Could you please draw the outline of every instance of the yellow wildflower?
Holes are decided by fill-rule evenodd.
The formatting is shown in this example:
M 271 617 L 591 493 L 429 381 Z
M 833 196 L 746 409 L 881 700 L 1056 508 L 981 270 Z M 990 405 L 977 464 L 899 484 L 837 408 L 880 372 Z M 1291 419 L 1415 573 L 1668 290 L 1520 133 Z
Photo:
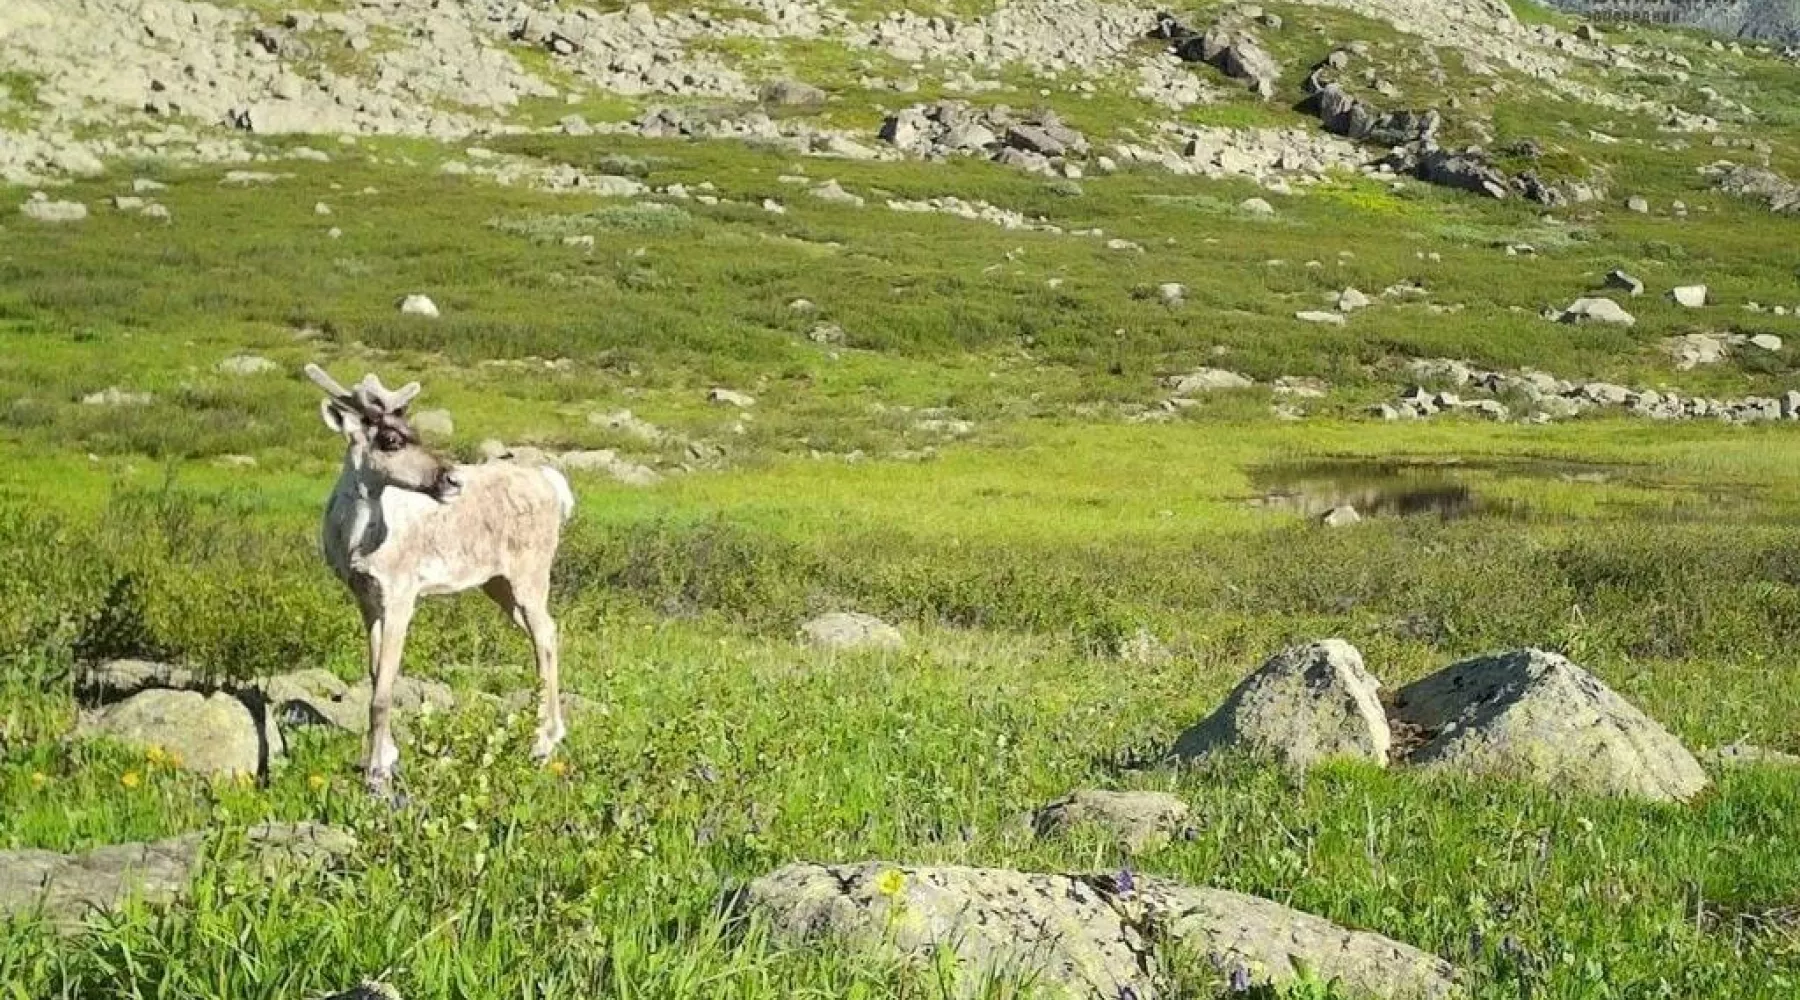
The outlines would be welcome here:
M 551 774 L 559 778 L 565 776 L 568 771 L 568 766 L 566 762 L 560 759 L 554 759 L 547 763 L 547 768 Z
M 883 895 L 891 897 L 899 895 L 904 887 L 904 874 L 896 869 L 887 869 L 875 878 L 875 889 Z
M 327 784 L 327 779 L 322 775 L 316 773 L 309 776 L 308 781 L 308 787 L 314 791 L 323 790 Z
M 119 779 L 122 786 L 128 789 L 134 789 L 138 787 L 141 782 L 141 777 L 136 770 L 124 772 Z
M 44 788 L 49 782 L 49 776 L 40 771 L 34 771 L 29 779 L 34 790 L 38 790 Z
M 168 758 L 166 753 L 162 747 L 158 746 L 151 746 L 146 753 L 146 758 L 149 763 L 153 765 L 164 763 Z

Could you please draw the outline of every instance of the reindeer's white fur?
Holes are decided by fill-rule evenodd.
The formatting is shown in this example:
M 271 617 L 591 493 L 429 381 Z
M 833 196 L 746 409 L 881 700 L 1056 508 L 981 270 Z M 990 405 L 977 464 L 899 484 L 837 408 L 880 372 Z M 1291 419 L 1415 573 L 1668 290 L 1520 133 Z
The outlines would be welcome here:
M 505 462 L 449 467 L 409 438 L 403 447 L 380 450 L 371 444 L 371 427 L 410 434 L 399 414 L 417 386 L 389 393 L 370 376 L 351 394 L 309 367 L 309 374 L 333 396 L 324 409 L 326 423 L 344 434 L 349 445 L 342 471 L 327 505 L 322 534 L 324 558 L 357 599 L 368 630 L 372 691 L 365 768 L 370 784 L 380 786 L 392 775 L 399 756 L 391 735 L 389 709 L 408 627 L 418 598 L 482 587 L 531 637 L 540 677 L 539 723 L 533 756 L 547 759 L 564 735 L 559 695 L 559 651 L 555 624 L 547 610 L 550 573 L 563 523 L 574 513 L 575 499 L 566 479 L 556 470 Z M 399 396 L 398 409 L 385 410 Z

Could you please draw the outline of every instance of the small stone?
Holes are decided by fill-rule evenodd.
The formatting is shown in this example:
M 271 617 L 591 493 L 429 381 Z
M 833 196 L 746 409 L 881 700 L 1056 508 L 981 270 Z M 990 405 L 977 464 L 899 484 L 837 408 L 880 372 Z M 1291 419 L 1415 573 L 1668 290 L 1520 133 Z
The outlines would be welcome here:
M 1353 505 L 1339 505 L 1331 508 L 1319 517 L 1319 522 L 1322 526 L 1330 528 L 1338 528 L 1356 524 L 1362 522 L 1362 517 Z
M 876 617 L 858 612 L 835 612 L 819 616 L 806 622 L 800 629 L 801 638 L 808 644 L 818 648 L 837 651 L 880 650 L 896 650 L 904 646 L 904 638 L 898 629 Z
M 1760 349 L 1773 352 L 1782 350 L 1783 340 L 1778 336 L 1770 334 L 1758 334 L 1750 337 L 1748 343 Z
M 741 408 L 747 408 L 755 405 L 755 399 L 750 395 L 733 390 L 719 387 L 709 390 L 707 397 L 709 402 Z
M 1601 297 L 1584 297 L 1576 300 L 1560 314 L 1560 320 L 1566 323 L 1595 322 L 1607 324 L 1630 326 L 1635 325 L 1635 318 L 1616 303 L 1609 299 Z
M 1167 382 L 1177 396 L 1189 396 L 1197 393 L 1244 388 L 1255 385 L 1253 380 L 1238 373 L 1216 368 L 1200 368 L 1190 373 L 1172 378 Z
M 1634 213 L 1647 214 L 1650 210 L 1650 206 L 1647 200 L 1641 196 L 1632 196 L 1627 201 L 1627 208 Z
M 1640 296 L 1645 289 L 1642 281 L 1622 270 L 1615 269 L 1607 274 L 1606 287 L 1623 290 L 1633 297 Z
M 1319 324 L 1343 326 L 1347 322 L 1344 314 L 1340 312 L 1316 310 L 1304 310 L 1294 313 L 1296 319 L 1306 322 Z
M 1276 214 L 1275 208 L 1267 201 L 1259 197 L 1251 197 L 1239 203 L 1239 210 L 1248 214 L 1260 216 L 1272 216 Z
M 55 201 L 39 197 L 24 202 L 20 209 L 23 215 L 35 221 L 54 224 L 77 222 L 87 219 L 88 214 L 87 206 L 79 202 L 63 201 Z
M 328 216 L 332 214 L 332 210 L 329 204 L 322 201 L 315 203 L 314 210 L 315 215 L 320 216 Z
M 427 296 L 420 294 L 409 294 L 402 299 L 399 305 L 400 314 L 436 319 L 441 315 L 435 303 Z
M 1166 792 L 1142 791 L 1114 791 L 1083 789 L 1042 807 L 1033 814 L 1032 827 L 1039 838 L 1046 838 L 1065 835 L 1079 827 L 1094 827 L 1109 833 L 1121 849 L 1132 854 L 1146 853 L 1166 845 L 1180 832 L 1190 813 L 1187 803 Z
M 773 82 L 762 88 L 761 97 L 764 103 L 786 107 L 799 107 L 820 105 L 825 103 L 828 97 L 827 93 L 818 87 L 801 81 L 788 79 Z
M 1172 305 L 1177 304 L 1183 301 L 1187 290 L 1185 285 L 1177 282 L 1168 282 L 1160 285 L 1158 291 L 1163 302 Z
M 217 368 L 221 373 L 242 376 L 250 376 L 277 371 L 281 368 L 277 363 L 267 358 L 251 355 L 236 355 L 225 359 L 218 363 Z
M 1372 302 L 1368 296 L 1353 287 L 1347 287 L 1337 296 L 1336 307 L 1341 313 L 1348 313 L 1371 306 Z
M 1708 288 L 1704 285 L 1691 285 L 1674 287 L 1669 294 L 1671 299 L 1678 304 L 1687 308 L 1699 308 L 1705 306 L 1708 301 Z

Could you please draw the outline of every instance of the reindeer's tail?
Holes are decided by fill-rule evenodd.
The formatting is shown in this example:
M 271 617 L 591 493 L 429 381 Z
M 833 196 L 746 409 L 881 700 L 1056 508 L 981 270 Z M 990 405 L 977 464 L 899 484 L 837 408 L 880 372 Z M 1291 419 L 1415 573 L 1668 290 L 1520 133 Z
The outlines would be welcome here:
M 548 467 L 539 469 L 550 483 L 557 497 L 562 515 L 562 519 L 565 523 L 572 518 L 576 508 L 576 500 L 567 478 L 558 470 Z

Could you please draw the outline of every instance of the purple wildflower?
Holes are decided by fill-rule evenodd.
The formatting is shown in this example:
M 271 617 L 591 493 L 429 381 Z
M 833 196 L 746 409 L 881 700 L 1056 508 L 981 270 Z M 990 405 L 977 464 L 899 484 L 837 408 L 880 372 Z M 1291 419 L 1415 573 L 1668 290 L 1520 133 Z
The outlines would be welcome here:
M 1233 966 L 1229 975 L 1228 988 L 1231 993 L 1247 993 L 1251 990 L 1252 984 L 1251 973 L 1247 966 L 1240 963 Z

